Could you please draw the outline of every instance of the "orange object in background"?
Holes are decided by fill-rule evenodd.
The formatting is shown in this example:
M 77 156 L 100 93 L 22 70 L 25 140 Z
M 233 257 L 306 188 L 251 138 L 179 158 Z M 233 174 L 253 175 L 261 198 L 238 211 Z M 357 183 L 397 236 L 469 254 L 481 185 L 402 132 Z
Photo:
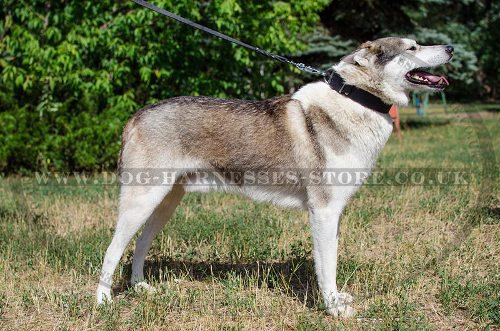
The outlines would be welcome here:
M 401 138 L 402 140 L 401 133 L 400 122 L 399 111 L 398 107 L 396 105 L 392 105 L 389 112 L 390 115 L 393 123 L 393 131 L 401 142 Z

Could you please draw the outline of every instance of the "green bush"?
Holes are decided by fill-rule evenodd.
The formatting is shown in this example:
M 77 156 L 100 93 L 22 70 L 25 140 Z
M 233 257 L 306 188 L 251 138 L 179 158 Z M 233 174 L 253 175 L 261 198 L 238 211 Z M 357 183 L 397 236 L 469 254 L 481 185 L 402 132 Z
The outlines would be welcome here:
M 161 16 L 130 1 L 22 1 L 2 0 L 0 8 L 0 139 L 0 172 L 19 172 L 43 169 L 82 169 L 97 170 L 114 167 L 120 146 L 120 135 L 122 127 L 131 114 L 146 104 L 177 95 L 207 95 L 219 97 L 261 98 L 284 92 L 282 65 Z M 178 1 L 153 1 L 156 5 L 255 45 L 278 53 L 291 54 L 305 47 L 297 36 L 311 30 L 319 18 L 317 13 L 327 4 L 327 0 L 315 1 L 294 0 L 286 2 L 219 0 L 207 2 L 182 0 Z

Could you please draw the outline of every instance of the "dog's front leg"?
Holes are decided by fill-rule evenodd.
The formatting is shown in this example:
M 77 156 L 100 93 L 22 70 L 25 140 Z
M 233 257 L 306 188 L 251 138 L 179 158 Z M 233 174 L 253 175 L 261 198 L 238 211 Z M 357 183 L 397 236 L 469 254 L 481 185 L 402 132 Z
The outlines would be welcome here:
M 334 316 L 347 317 L 353 316 L 355 312 L 353 308 L 348 305 L 352 302 L 352 297 L 346 293 L 339 293 L 337 290 L 336 278 L 337 264 L 337 254 L 340 216 L 343 208 L 340 206 L 331 206 L 320 208 L 310 208 L 309 212 L 313 241 L 313 252 L 316 272 L 320 289 L 328 312 Z

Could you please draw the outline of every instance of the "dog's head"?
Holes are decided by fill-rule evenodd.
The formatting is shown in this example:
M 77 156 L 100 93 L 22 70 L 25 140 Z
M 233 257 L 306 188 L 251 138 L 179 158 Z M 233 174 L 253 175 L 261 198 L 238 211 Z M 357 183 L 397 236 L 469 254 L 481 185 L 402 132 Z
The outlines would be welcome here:
M 408 91 L 440 91 L 450 85 L 444 76 L 436 75 L 419 69 L 437 66 L 449 62 L 453 55 L 453 47 L 448 45 L 421 46 L 413 40 L 405 38 L 389 37 L 363 43 L 356 51 L 344 57 L 338 65 L 334 66 L 334 70 L 345 79 L 347 84 L 353 85 L 366 90 L 391 104 L 405 105 L 409 102 Z

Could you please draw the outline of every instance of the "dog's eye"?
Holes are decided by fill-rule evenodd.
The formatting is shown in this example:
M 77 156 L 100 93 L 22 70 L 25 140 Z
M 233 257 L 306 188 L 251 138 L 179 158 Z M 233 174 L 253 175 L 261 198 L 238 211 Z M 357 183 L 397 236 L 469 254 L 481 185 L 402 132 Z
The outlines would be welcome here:
M 408 49 L 408 50 L 412 51 L 416 51 L 417 49 L 417 47 L 415 46 L 413 46 Z

